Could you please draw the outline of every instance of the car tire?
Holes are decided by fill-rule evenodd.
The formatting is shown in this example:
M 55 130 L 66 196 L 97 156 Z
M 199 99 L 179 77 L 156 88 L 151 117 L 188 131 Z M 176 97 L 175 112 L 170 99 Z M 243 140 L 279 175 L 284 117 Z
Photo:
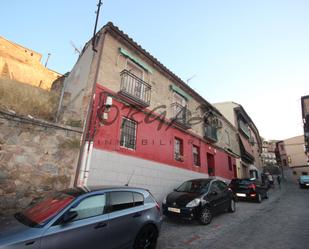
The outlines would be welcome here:
M 236 203 L 234 199 L 231 199 L 230 202 L 229 209 L 228 207 L 228 212 L 232 213 L 236 211 Z
M 143 248 L 151 249 L 155 249 L 156 247 L 158 235 L 158 232 L 154 225 L 149 224 L 149 225 L 144 226 L 139 232 L 135 239 L 133 249 L 145 249 Z
M 261 194 L 257 194 L 257 198 L 256 199 L 257 203 L 261 203 L 262 201 L 262 199 Z
M 204 225 L 206 225 L 210 224 L 212 219 L 212 215 L 211 211 L 207 208 L 203 208 L 200 213 L 199 220 L 200 223 Z

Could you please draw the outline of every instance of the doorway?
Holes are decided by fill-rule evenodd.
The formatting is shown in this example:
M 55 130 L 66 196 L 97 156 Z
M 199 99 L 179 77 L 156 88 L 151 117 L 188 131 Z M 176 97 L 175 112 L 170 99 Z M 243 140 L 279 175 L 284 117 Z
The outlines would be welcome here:
M 209 153 L 207 153 L 207 158 L 208 172 L 209 176 L 215 176 L 215 162 L 214 155 Z

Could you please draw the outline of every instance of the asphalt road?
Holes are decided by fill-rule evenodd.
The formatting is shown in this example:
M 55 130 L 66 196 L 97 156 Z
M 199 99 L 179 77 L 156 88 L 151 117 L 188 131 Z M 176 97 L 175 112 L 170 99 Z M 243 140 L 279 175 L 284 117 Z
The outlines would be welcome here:
M 231 249 L 259 249 L 263 248 L 280 249 L 309 249 L 309 189 L 299 189 L 298 185 L 294 184 L 285 183 L 281 189 L 270 190 L 268 200 L 264 200 L 261 204 L 250 202 L 237 202 L 237 210 L 234 214 L 226 213 L 222 214 L 214 218 L 211 224 L 207 226 L 203 226 L 196 222 L 182 221 L 171 219 L 165 219 L 162 228 L 160 237 L 158 243 L 157 249 L 174 248 L 180 249 L 184 248 L 205 249 L 222 249 L 226 248 Z

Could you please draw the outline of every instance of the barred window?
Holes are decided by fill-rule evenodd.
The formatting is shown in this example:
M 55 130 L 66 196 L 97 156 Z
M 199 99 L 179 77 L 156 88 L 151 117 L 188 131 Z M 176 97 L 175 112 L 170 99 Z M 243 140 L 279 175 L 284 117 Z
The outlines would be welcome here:
M 182 161 L 183 161 L 183 140 L 178 138 L 175 138 L 174 151 L 174 156 L 175 160 Z
M 200 166 L 200 150 L 198 146 L 193 145 L 193 162 L 195 166 Z
M 134 121 L 123 117 L 121 129 L 121 133 L 120 146 L 126 148 L 135 150 L 136 146 L 136 133 L 137 123 Z

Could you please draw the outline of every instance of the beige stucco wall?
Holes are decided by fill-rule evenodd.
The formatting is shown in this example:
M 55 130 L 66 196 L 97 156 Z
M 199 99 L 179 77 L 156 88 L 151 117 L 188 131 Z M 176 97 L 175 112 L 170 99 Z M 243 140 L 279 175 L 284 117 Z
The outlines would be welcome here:
M 123 48 L 135 56 L 139 58 L 145 63 L 152 68 L 152 73 L 148 72 L 144 69 L 144 81 L 151 85 L 151 100 L 149 109 L 153 109 L 158 106 L 164 105 L 166 106 L 167 118 L 172 118 L 171 108 L 170 107 L 173 102 L 173 93 L 170 89 L 170 85 L 176 82 L 169 78 L 155 67 L 149 59 L 114 38 L 111 34 L 107 33 L 105 39 L 102 60 L 99 73 L 98 83 L 116 92 L 120 90 L 121 77 L 120 72 L 126 68 L 128 58 L 127 58 L 120 54 L 119 47 Z M 192 99 L 188 101 L 188 109 L 192 112 L 192 116 L 196 117 L 202 115 L 198 108 L 199 102 L 192 98 Z M 200 136 L 203 136 L 203 130 L 202 123 L 193 125 L 190 131 Z
M 238 106 L 233 102 L 223 102 L 221 103 L 215 103 L 213 104 L 224 116 L 227 120 L 237 128 L 238 127 L 235 115 L 234 108 Z
M 0 78 L 7 78 L 30 84 L 36 86 L 40 87 L 44 89 L 50 89 L 51 86 L 54 80 L 55 80 L 62 75 L 45 67 L 41 63 L 41 54 L 29 49 L 23 47 L 19 45 L 9 41 L 2 37 L 0 37 Z
M 294 137 L 287 139 L 285 139 L 284 142 L 286 153 L 288 158 L 288 165 L 291 167 L 307 165 L 307 161 L 308 159 L 304 151 L 304 139 L 302 135 Z

